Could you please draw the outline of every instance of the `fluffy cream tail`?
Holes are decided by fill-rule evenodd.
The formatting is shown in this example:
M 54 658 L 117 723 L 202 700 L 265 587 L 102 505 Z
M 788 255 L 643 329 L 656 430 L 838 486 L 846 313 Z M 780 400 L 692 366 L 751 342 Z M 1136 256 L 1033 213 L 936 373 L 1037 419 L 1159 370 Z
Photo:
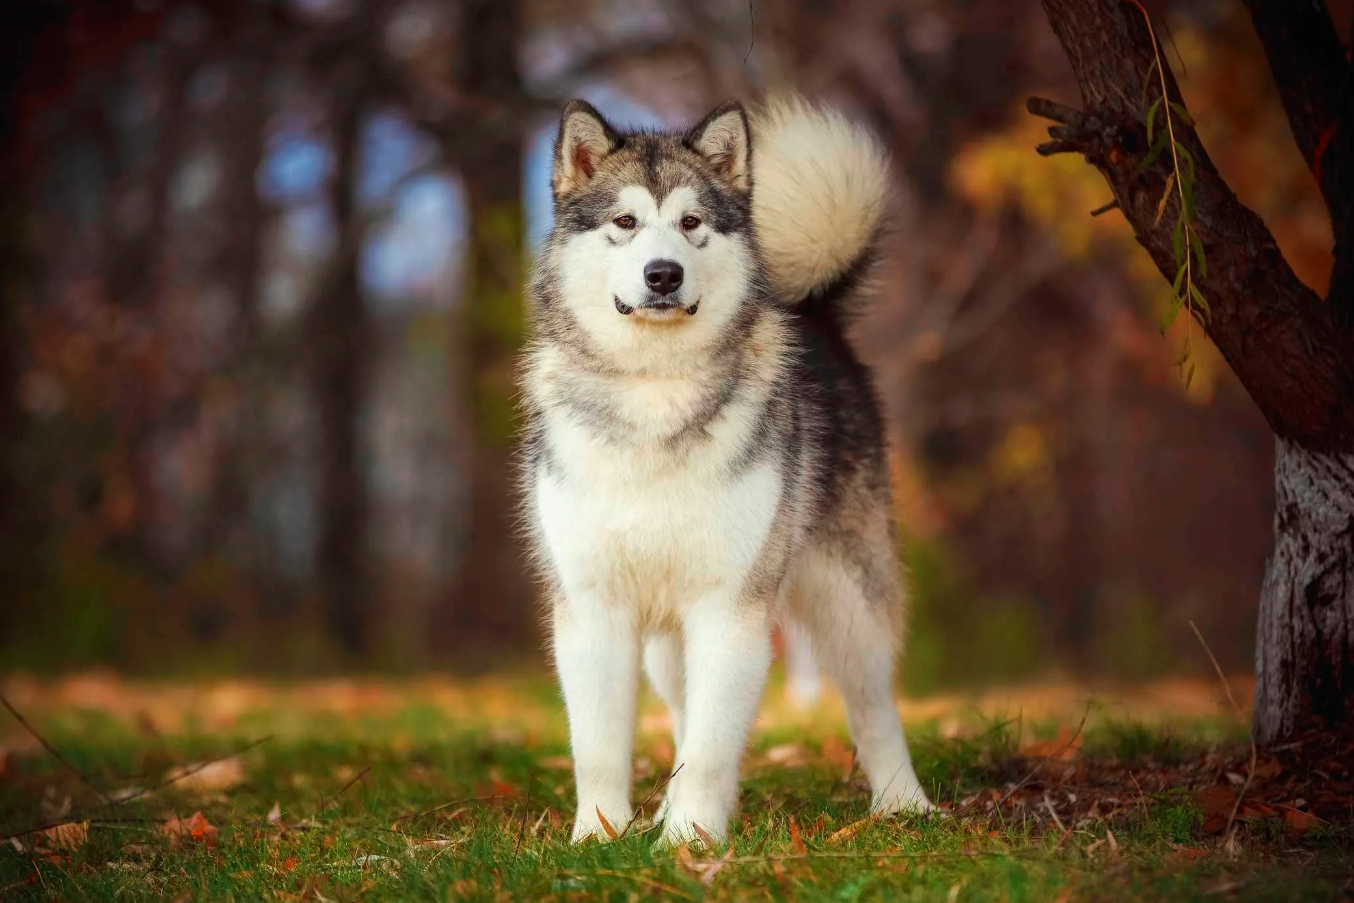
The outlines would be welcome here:
M 866 255 L 877 234 L 886 206 L 890 183 L 888 155 L 873 135 L 835 110 L 812 105 L 798 96 L 775 99 L 753 114 L 753 218 L 774 292 L 786 302 L 798 302 L 842 277 Z

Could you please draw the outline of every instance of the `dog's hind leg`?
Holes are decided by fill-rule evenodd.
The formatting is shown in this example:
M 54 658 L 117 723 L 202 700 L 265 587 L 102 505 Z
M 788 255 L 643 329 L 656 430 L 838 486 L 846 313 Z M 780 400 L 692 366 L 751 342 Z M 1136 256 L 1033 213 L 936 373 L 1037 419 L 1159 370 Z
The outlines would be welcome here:
M 631 819 L 632 754 L 640 667 L 640 637 L 637 616 L 630 608 L 590 599 L 557 600 L 552 611 L 553 640 L 556 664 L 566 704 L 575 772 L 578 807 L 572 837 L 575 842 L 594 835 L 604 839 L 623 830 Z
M 669 709 L 675 754 L 673 768 L 681 762 L 684 714 L 684 677 L 683 646 L 680 633 L 676 631 L 657 633 L 647 639 L 644 646 L 644 664 L 650 683 Z M 654 820 L 661 823 L 666 814 L 670 794 L 664 794 Z
M 795 577 L 800 618 L 811 634 L 819 662 L 838 687 L 846 705 L 848 721 L 861 766 L 872 789 L 872 811 L 883 814 L 907 811 L 925 811 L 933 808 L 915 774 L 893 692 L 894 665 L 899 645 L 893 566 L 882 567 L 877 579 L 869 580 L 829 549 L 815 549 L 806 554 L 797 567 Z

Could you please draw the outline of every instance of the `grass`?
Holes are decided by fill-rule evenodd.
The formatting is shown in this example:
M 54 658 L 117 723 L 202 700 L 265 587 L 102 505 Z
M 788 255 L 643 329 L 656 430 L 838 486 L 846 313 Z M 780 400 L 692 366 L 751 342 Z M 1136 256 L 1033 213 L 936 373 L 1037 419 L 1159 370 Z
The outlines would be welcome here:
M 0 899 L 7 901 L 90 900 L 430 900 L 946 900 L 985 901 L 1158 900 L 1330 900 L 1350 897 L 1354 849 L 1348 829 L 1326 824 L 1297 835 L 1281 820 L 1251 819 L 1240 826 L 1232 851 L 1210 834 L 1193 788 L 1245 757 L 1244 733 L 1224 715 L 1199 714 L 1175 720 L 1126 721 L 1110 707 L 1085 708 L 1002 719 L 975 708 L 909 725 L 919 774 L 951 811 L 946 817 L 872 820 L 839 713 L 833 705 L 797 714 L 772 699 L 745 766 L 741 819 L 729 850 L 657 850 L 641 823 L 615 844 L 568 845 L 572 792 L 563 719 L 547 680 L 522 679 L 468 686 L 339 684 L 322 688 L 256 688 L 231 695 L 203 688 L 117 688 L 86 708 L 40 686 L 15 694 L 40 732 L 103 793 L 151 791 L 109 806 L 70 769 L 9 724 L 0 741 L 22 746 L 0 773 L 0 835 L 54 821 L 89 821 L 88 836 L 68 845 L 28 834 L 0 848 Z M 637 743 L 636 800 L 644 800 L 662 780 L 672 757 L 659 710 L 648 705 Z M 168 838 L 162 823 L 199 812 L 214 829 L 192 837 Z M 174 768 L 224 757 L 226 763 L 161 787 Z M 270 736 L 236 757 L 231 752 Z

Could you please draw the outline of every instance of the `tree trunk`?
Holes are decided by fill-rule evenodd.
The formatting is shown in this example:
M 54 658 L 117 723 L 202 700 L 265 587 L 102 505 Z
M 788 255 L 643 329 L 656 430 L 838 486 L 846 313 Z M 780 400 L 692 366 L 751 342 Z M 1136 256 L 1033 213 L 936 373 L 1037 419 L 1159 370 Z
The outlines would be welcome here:
M 360 414 L 365 395 L 367 355 L 370 349 L 370 329 L 359 280 L 360 224 L 355 206 L 365 69 L 355 58 L 340 62 L 332 93 L 336 104 L 334 130 L 336 165 L 330 192 L 338 246 L 328 274 L 313 302 L 316 397 L 319 413 L 321 450 L 320 523 L 316 570 L 330 633 L 349 657 L 356 660 L 369 650 L 370 581 L 367 540 L 369 501 L 361 460 Z
M 468 128 L 447 137 L 447 156 L 460 171 L 469 197 L 471 231 L 463 329 L 468 355 L 461 373 L 474 436 L 468 478 L 471 482 L 467 545 L 449 604 L 437 616 L 436 640 L 446 645 L 435 654 L 455 649 L 458 665 L 475 667 L 468 653 L 487 658 L 493 648 L 522 643 L 530 629 L 530 583 L 515 533 L 516 505 L 511 460 L 516 431 L 516 408 L 513 370 L 524 332 L 523 134 L 519 112 L 524 95 L 515 62 L 520 34 L 520 3 L 503 0 L 477 0 L 464 6 L 463 33 L 469 36 L 461 76 L 465 92 L 476 99 L 476 112 Z
M 1326 301 L 1298 280 L 1263 222 L 1237 199 L 1211 162 L 1187 115 L 1171 116 L 1175 136 L 1192 156 L 1194 211 L 1188 224 L 1209 262 L 1201 283 L 1212 313 L 1192 311 L 1278 436 L 1276 542 L 1263 585 L 1258 635 L 1254 732 L 1257 742 L 1270 744 L 1315 728 L 1346 731 L 1354 726 L 1354 710 L 1346 696 L 1354 687 L 1354 331 L 1338 320 L 1351 292 L 1339 275 L 1354 270 L 1354 193 L 1346 189 L 1354 177 L 1354 130 L 1334 126 L 1354 121 L 1354 92 L 1344 92 L 1344 110 L 1336 110 L 1334 96 L 1302 89 L 1301 81 L 1346 83 L 1348 66 L 1331 52 L 1330 19 L 1319 4 L 1297 13 L 1279 0 L 1252 0 L 1251 7 L 1296 138 L 1326 198 L 1336 238 L 1335 277 Z M 1170 114 L 1185 109 L 1168 63 L 1137 4 L 1108 0 L 1041 0 L 1074 69 L 1086 109 L 1082 111 L 1032 97 L 1030 111 L 1057 121 L 1040 153 L 1080 152 L 1105 176 L 1119 208 L 1168 282 L 1180 268 L 1172 236 L 1181 208 L 1169 192 L 1174 177 L 1167 153 L 1148 164 L 1144 106 L 1159 98 L 1164 78 Z
M 1254 726 L 1256 743 L 1268 745 L 1313 728 L 1348 729 L 1354 689 L 1354 453 L 1316 453 L 1280 438 L 1276 444 L 1276 480 L 1275 547 L 1269 559 L 1262 590 L 1257 640 Z

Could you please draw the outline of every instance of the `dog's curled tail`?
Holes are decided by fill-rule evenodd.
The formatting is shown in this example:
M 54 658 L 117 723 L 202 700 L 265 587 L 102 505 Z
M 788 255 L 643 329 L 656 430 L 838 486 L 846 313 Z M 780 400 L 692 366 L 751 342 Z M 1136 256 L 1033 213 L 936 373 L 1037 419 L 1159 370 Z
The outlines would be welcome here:
M 752 214 L 773 292 L 785 302 L 796 303 L 823 293 L 854 273 L 868 261 L 885 213 L 890 184 L 888 156 L 873 135 L 837 111 L 812 105 L 796 95 L 772 100 L 752 116 L 753 179 Z

